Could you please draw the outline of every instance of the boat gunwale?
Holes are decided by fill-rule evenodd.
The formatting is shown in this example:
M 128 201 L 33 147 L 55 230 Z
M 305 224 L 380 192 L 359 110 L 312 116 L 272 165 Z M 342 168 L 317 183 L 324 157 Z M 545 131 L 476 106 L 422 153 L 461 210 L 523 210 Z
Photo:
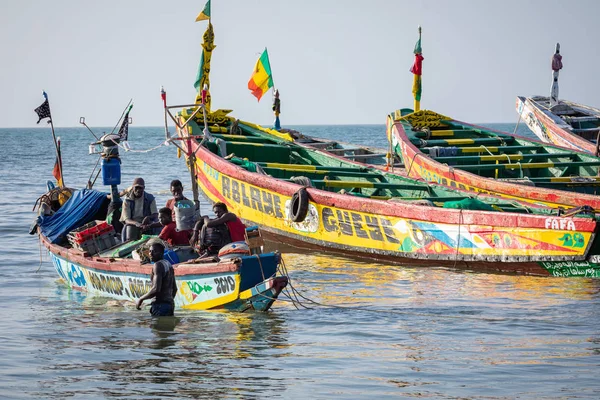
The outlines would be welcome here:
M 107 257 L 86 256 L 84 252 L 71 248 L 67 248 L 56 244 L 52 244 L 43 234 L 39 233 L 39 237 L 41 242 L 50 252 L 56 256 L 62 257 L 71 262 L 76 263 L 84 267 L 100 271 L 115 273 L 120 273 L 142 275 L 150 275 L 152 271 L 152 264 L 143 264 L 138 260 Z M 201 263 L 197 264 L 189 263 L 180 263 L 174 265 L 175 276 L 185 276 L 204 275 L 233 272 L 239 271 L 241 264 L 241 259 L 233 259 L 215 263 Z
M 427 165 L 427 169 L 434 171 L 439 175 L 463 184 L 495 193 L 501 193 L 526 199 L 531 199 L 532 190 L 540 194 L 532 200 L 562 205 L 568 207 L 589 206 L 600 211 L 600 196 L 596 196 L 578 192 L 577 196 L 573 196 L 573 192 L 536 186 L 532 187 L 497 180 L 480 176 L 470 172 L 462 170 L 457 166 L 451 166 L 435 161 L 411 143 L 408 135 L 405 130 L 405 125 L 412 126 L 405 121 L 399 120 L 393 120 L 391 135 L 395 135 L 402 149 L 405 167 L 409 173 L 418 174 L 417 172 L 412 171 L 411 164 L 420 162 Z M 496 133 L 503 133 L 483 127 L 452 119 L 458 124 Z M 542 143 L 541 146 L 549 146 L 574 151 L 565 147 Z M 569 197 L 575 198 L 574 205 L 570 205 Z M 533 140 L 515 135 L 514 136 L 531 142 Z
M 322 206 L 343 208 L 353 211 L 370 213 L 379 215 L 420 220 L 436 223 L 459 225 L 476 225 L 500 227 L 537 228 L 548 229 L 546 224 L 548 219 L 561 219 L 565 218 L 574 222 L 576 231 L 591 232 L 594 236 L 597 225 L 596 219 L 590 218 L 554 216 L 478 210 L 454 209 L 420 205 L 408 201 L 404 203 L 400 201 L 387 201 L 351 196 L 309 187 L 305 188 L 314 202 Z M 196 140 L 192 139 L 192 150 L 196 152 L 196 158 L 206 163 L 217 171 L 244 181 L 250 184 L 290 197 L 304 186 L 269 176 L 251 172 L 215 154 L 204 146 L 200 146 Z M 212 193 L 222 201 L 227 201 L 220 192 L 216 191 Z M 197 163 L 196 168 L 203 169 Z M 198 174 L 199 178 L 205 174 Z
M 518 97 L 520 101 L 524 102 L 524 106 L 529 106 L 533 112 L 535 117 L 543 123 L 553 136 L 557 136 L 563 141 L 564 141 L 573 145 L 571 146 L 559 144 L 549 135 L 552 145 L 571 150 L 584 151 L 582 152 L 595 153 L 596 145 L 579 136 L 572 131 L 572 126 L 570 125 L 561 118 L 543 107 L 530 97 Z M 559 123 L 556 119 L 560 120 Z

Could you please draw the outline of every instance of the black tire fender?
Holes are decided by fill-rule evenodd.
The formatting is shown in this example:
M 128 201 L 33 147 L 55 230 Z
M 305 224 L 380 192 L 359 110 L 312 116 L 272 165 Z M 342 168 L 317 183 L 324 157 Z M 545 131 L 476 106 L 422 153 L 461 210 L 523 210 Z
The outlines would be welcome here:
M 291 199 L 290 212 L 291 218 L 293 222 L 303 222 L 307 216 L 308 210 L 309 200 L 309 196 L 306 188 L 302 188 L 293 194 Z

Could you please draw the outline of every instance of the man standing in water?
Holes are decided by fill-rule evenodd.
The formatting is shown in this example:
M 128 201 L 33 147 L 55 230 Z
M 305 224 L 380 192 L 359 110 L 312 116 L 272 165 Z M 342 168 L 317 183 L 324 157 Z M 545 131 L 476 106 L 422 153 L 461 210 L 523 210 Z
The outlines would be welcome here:
M 173 266 L 168 261 L 163 259 L 164 249 L 164 245 L 159 242 L 151 243 L 150 250 L 150 257 L 152 262 L 154 262 L 153 269 L 151 276 L 152 286 L 149 292 L 139 298 L 136 303 L 136 307 L 139 311 L 145 299 L 155 298 L 155 300 L 151 305 L 150 312 L 152 316 L 174 316 L 174 298 L 177 292 L 177 288 L 175 278 Z

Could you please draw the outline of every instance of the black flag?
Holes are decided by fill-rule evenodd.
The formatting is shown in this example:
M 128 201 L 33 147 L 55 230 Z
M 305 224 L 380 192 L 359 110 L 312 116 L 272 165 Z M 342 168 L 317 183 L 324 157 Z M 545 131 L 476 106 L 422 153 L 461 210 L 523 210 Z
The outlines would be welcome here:
M 51 121 L 51 116 L 49 104 L 49 103 L 46 97 L 46 100 L 39 107 L 34 110 L 37 114 L 39 118 L 37 122 L 38 125 L 43 118 L 49 118 L 48 123 L 52 122 Z
M 127 141 L 128 139 L 128 133 L 129 117 L 129 113 L 131 109 L 132 106 L 130 106 L 123 118 L 123 121 L 118 133 L 119 136 L 121 141 Z

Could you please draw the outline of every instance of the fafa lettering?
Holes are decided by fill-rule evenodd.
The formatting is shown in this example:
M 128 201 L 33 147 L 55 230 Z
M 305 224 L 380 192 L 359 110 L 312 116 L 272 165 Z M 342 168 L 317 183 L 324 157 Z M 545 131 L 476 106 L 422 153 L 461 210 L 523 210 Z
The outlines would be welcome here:
M 568 230 L 575 231 L 576 227 L 573 221 L 569 219 L 557 218 L 547 218 L 545 221 L 545 229 L 562 230 Z

